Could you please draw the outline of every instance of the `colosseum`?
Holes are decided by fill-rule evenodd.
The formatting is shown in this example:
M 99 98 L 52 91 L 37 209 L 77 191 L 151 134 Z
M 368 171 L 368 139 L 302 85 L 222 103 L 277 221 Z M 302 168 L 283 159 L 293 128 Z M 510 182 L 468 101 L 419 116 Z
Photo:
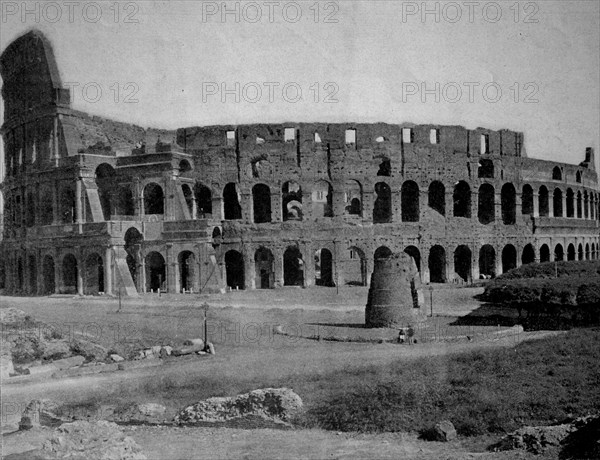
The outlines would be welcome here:
M 5 114 L 2 132 L 5 149 L 5 178 L 0 190 L 4 207 L 2 239 L 0 246 L 0 290 L 11 295 L 46 295 L 55 293 L 129 295 L 160 290 L 170 292 L 211 292 L 229 289 L 270 289 L 285 286 L 367 285 L 376 259 L 401 250 L 413 257 L 424 283 L 465 282 L 495 276 L 517 266 L 538 261 L 596 259 L 599 252 L 599 193 L 593 148 L 588 148 L 581 164 L 558 163 L 526 157 L 522 133 L 506 130 L 468 129 L 458 126 L 339 123 L 292 123 L 180 128 L 176 131 L 145 129 L 72 110 L 69 92 L 62 83 L 50 42 L 39 32 L 33 30 L 10 44 L 0 58 Z

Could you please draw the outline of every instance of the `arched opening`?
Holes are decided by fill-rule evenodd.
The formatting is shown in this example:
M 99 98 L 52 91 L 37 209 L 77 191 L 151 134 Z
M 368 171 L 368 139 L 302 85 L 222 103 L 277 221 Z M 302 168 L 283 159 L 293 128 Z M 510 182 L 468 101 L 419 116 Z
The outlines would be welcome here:
M 419 222 L 419 188 L 415 181 L 407 181 L 403 183 L 401 190 L 401 217 L 403 222 Z
M 302 220 L 303 216 L 302 207 L 302 190 L 299 184 L 294 181 L 286 181 L 282 187 L 282 215 L 284 221 L 293 220 Z
M 589 207 L 588 192 L 586 191 L 584 191 L 583 198 L 583 203 L 584 219 L 588 219 L 589 215 Z
M 113 167 L 107 163 L 103 163 L 96 168 L 95 177 L 97 187 L 104 220 L 109 221 L 114 213 L 113 197 L 117 189 L 115 171 Z
M 43 188 L 40 194 L 40 207 L 39 224 L 44 226 L 53 224 L 54 216 L 54 210 L 53 195 L 52 191 L 48 188 Z
M 506 225 L 511 225 L 515 224 L 516 220 L 516 191 L 514 187 L 511 183 L 505 183 L 501 190 L 501 207 L 503 223 Z
M 532 244 L 528 244 L 523 248 L 522 258 L 521 260 L 523 265 L 533 263 L 535 262 L 535 252 Z
M 577 218 L 582 218 L 582 195 L 580 191 L 578 191 L 577 194 L 577 205 L 576 203 L 577 211 Z
M 241 290 L 245 289 L 245 283 L 244 262 L 242 254 L 235 250 L 228 250 L 225 255 L 226 281 L 228 287 L 235 290 Z
M 187 292 L 192 291 L 194 287 L 196 267 L 196 261 L 194 253 L 190 251 L 183 251 L 179 253 L 178 258 L 180 288 L 182 292 Z
M 555 247 L 554 252 L 554 260 L 557 261 L 563 261 L 564 259 L 564 249 L 562 245 L 561 244 L 557 244 Z
M 374 260 L 383 259 L 390 257 L 392 254 L 392 252 L 388 247 L 384 246 L 380 246 L 375 250 L 374 255 Z
M 366 258 L 364 252 L 360 249 L 356 247 L 350 247 L 348 253 L 348 258 L 345 265 L 344 277 L 346 285 L 367 286 L 367 271 Z
M 527 184 L 523 186 L 522 193 L 522 215 L 529 215 L 533 214 L 534 206 L 533 188 Z
M 548 190 L 545 186 L 541 186 L 539 190 L 538 200 L 539 204 L 539 216 L 548 216 L 549 212 L 549 194 Z
M 179 162 L 179 172 L 180 174 L 184 174 L 192 171 L 192 167 L 189 161 L 184 159 Z
M 354 180 L 347 180 L 345 183 L 345 200 L 346 204 L 345 209 L 345 213 L 348 215 L 353 215 L 362 216 L 362 204 L 363 200 L 362 193 L 362 186 L 358 181 Z
M 572 189 L 568 187 L 566 195 L 566 217 L 570 218 L 574 217 L 574 193 Z
M 549 262 L 551 258 L 550 257 L 550 250 L 548 245 L 545 244 L 540 247 L 540 262 Z
M 513 245 L 509 244 L 503 248 L 502 253 L 502 268 L 503 274 L 510 270 L 516 268 L 517 260 L 517 253 L 516 249 Z
M 190 187 L 188 184 L 182 184 L 181 186 L 184 197 L 190 216 L 193 216 L 194 204 L 194 196 Z
M 304 286 L 304 262 L 300 250 L 296 247 L 288 247 L 284 253 L 283 261 L 284 263 L 284 286 Z
M 29 277 L 28 278 L 28 290 L 30 294 L 36 294 L 37 290 L 37 270 L 36 257 L 31 254 L 27 258 L 27 269 Z
M 553 169 L 552 175 L 552 179 L 555 180 L 562 180 L 562 172 L 560 168 L 561 167 L 555 166 Z
M 272 289 L 274 286 L 274 257 L 272 253 L 268 248 L 260 247 L 255 253 L 255 282 L 258 289 Z
M 495 262 L 496 264 L 495 255 L 495 250 L 492 245 L 486 244 L 481 247 L 479 254 L 479 273 L 485 278 L 491 278 L 495 277 Z
M 445 186 L 440 181 L 435 181 L 430 184 L 428 191 L 428 206 L 442 215 L 445 215 Z
M 494 178 L 494 164 L 492 160 L 484 159 L 480 159 L 479 161 L 478 172 L 478 177 L 481 178 Z
M 254 223 L 264 223 L 271 222 L 271 197 L 270 188 L 264 184 L 257 184 L 252 188 Z
M 61 223 L 69 224 L 75 222 L 76 216 L 76 204 L 75 193 L 73 189 L 69 187 L 61 189 L 59 204 Z
M 446 283 L 446 257 L 445 250 L 442 246 L 436 245 L 430 249 L 428 260 L 428 264 L 430 275 L 430 281 L 433 283 Z
M 92 253 L 85 259 L 85 277 L 84 294 L 89 295 L 97 295 L 101 292 L 104 292 L 104 270 L 103 261 L 100 255 L 96 253 Z
M 378 169 L 377 176 L 382 176 L 387 177 L 391 176 L 391 163 L 389 159 L 385 158 L 383 158 L 380 164 Z
M 569 244 L 567 248 L 567 259 L 568 261 L 572 261 L 576 260 L 576 252 L 575 247 L 573 244 Z
M 472 254 L 470 249 L 465 245 L 461 245 L 457 247 L 454 253 L 454 265 L 455 273 L 466 282 L 470 282 L 472 278 L 471 275 L 471 266 Z
M 43 294 L 46 295 L 54 294 L 56 292 L 55 279 L 55 267 L 54 260 L 50 255 L 46 255 L 43 260 L 43 268 L 42 266 L 43 274 Z
M 316 217 L 333 217 L 333 188 L 329 182 L 322 180 L 315 184 L 312 194 L 313 215 Z
M 582 244 L 579 244 L 578 247 L 578 260 L 584 260 L 584 252 Z
M 495 218 L 495 194 L 494 187 L 491 185 L 486 183 L 481 185 L 479 189 L 478 198 L 478 218 L 480 223 L 484 225 L 494 222 Z
M 391 190 L 388 184 L 379 181 L 375 186 L 376 197 L 373 210 L 373 223 L 377 224 L 380 223 L 387 223 L 391 222 L 392 216 L 392 209 Z
M 453 201 L 454 207 L 453 211 L 454 217 L 460 217 L 471 218 L 471 192 L 468 183 L 464 181 L 460 181 L 454 188 L 453 197 Z
M 130 227 L 126 232 L 124 236 L 124 248 L 127 253 L 126 261 L 132 278 L 137 287 L 137 269 L 140 251 L 143 238 L 142 234 L 134 227 Z M 139 287 L 140 291 L 143 287 Z
M 225 187 L 223 192 L 223 196 L 224 216 L 225 220 L 236 220 L 242 218 L 242 214 L 237 187 L 236 183 L 228 183 Z
M 201 183 L 197 182 L 194 186 L 194 195 L 196 200 L 197 212 L 197 216 L 200 218 L 204 218 L 213 214 L 212 205 L 212 194 L 211 189 Z
M 63 293 L 72 294 L 77 293 L 78 267 L 77 260 L 73 254 L 67 254 L 63 259 L 62 264 L 63 286 Z
M 576 174 L 576 181 L 577 183 L 581 183 L 582 181 L 582 175 L 580 171 L 577 171 Z
M 135 211 L 134 196 L 132 191 L 130 187 L 126 185 L 118 186 L 116 198 L 113 194 L 113 199 L 116 203 L 117 214 L 123 216 L 131 216 L 135 215 Z
M 144 188 L 143 196 L 144 202 L 144 213 L 147 215 L 160 215 L 164 214 L 164 195 L 163 190 L 161 186 L 155 183 L 148 183 Z
M 588 244 L 586 244 L 585 249 L 585 260 L 591 260 L 590 253 L 590 245 Z
M 559 189 L 557 187 L 554 191 L 553 196 L 553 205 L 554 217 L 562 217 L 563 215 L 562 197 L 563 197 L 562 191 Z
M 154 292 L 159 290 L 166 291 L 165 287 L 166 285 L 166 266 L 164 257 L 159 252 L 153 251 L 148 254 L 145 258 L 146 274 L 147 290 Z
M 413 258 L 415 262 L 418 271 L 421 272 L 421 257 L 419 249 L 415 246 L 411 245 L 409 246 L 405 247 L 404 252 Z
M 333 257 L 331 251 L 325 249 L 320 249 L 315 252 L 315 284 L 319 286 L 325 286 L 329 287 L 334 286 L 333 267 Z

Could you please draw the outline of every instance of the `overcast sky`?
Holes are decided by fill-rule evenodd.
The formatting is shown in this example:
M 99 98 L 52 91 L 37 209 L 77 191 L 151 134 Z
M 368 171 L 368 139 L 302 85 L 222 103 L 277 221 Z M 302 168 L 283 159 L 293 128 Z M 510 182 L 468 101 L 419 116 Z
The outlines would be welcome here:
M 328 1 L 228 2 L 225 15 L 220 1 L 120 2 L 117 17 L 113 2 L 32 2 L 25 2 L 30 12 L 24 11 L 23 2 L 1 1 L 0 46 L 2 50 L 14 39 L 34 27 L 44 32 L 53 44 L 63 83 L 74 83 L 73 104 L 75 109 L 147 127 L 173 128 L 202 125 L 292 121 L 426 123 L 524 131 L 528 156 L 574 163 L 582 162 L 587 145 L 598 149 L 600 138 L 599 1 L 480 2 Z

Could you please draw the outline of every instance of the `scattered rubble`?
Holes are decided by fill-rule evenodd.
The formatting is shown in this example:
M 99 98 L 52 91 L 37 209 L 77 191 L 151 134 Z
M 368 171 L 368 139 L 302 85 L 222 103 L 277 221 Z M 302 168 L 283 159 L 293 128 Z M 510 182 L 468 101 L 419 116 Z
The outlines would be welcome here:
M 268 388 L 255 390 L 249 393 L 231 397 L 217 397 L 206 399 L 184 409 L 175 418 L 175 423 L 181 425 L 217 425 L 255 427 L 273 426 L 272 427 L 290 426 L 290 420 L 303 409 L 302 399 L 289 388 Z
M 26 407 L 21 417 L 19 424 L 19 430 L 26 430 L 41 426 L 52 427 L 57 427 L 66 422 L 70 422 L 72 420 L 61 415 L 60 404 L 49 399 L 43 399 L 39 400 L 32 400 Z
M 148 424 L 155 425 L 167 423 L 166 416 L 167 408 L 163 405 L 155 403 L 132 403 L 116 409 L 110 418 L 110 420 L 118 423 L 139 424 Z

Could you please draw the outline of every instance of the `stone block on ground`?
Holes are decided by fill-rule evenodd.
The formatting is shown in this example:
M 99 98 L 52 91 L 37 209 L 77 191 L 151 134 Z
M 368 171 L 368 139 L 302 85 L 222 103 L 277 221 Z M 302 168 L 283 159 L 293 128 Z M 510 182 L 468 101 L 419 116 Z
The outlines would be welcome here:
M 175 418 L 175 423 L 182 425 L 190 424 L 194 425 L 243 426 L 243 422 L 247 421 L 253 427 L 258 427 L 284 425 L 288 426 L 293 417 L 302 411 L 303 405 L 301 398 L 293 391 L 287 388 L 268 388 L 258 390 L 232 397 L 218 397 L 206 399 L 184 409 Z
M 161 424 L 165 422 L 165 416 L 167 409 L 165 406 L 155 403 L 132 403 L 125 406 L 116 408 L 109 420 L 119 423 L 140 424 Z
M 42 356 L 43 359 L 51 359 L 53 360 L 66 358 L 71 356 L 72 352 L 69 343 L 65 340 L 53 340 L 51 341 L 47 341 L 42 344 L 43 355 Z
M 111 354 L 110 357 L 113 362 L 121 362 L 125 360 L 124 358 L 117 354 Z
M 19 430 L 25 430 L 41 426 L 52 427 L 57 427 L 63 423 L 73 421 L 69 418 L 61 415 L 60 404 L 49 399 L 43 399 L 39 400 L 32 400 L 26 407 L 21 417 L 19 424 Z
M 453 424 L 448 420 L 444 420 L 436 424 L 433 431 L 434 434 L 434 438 L 436 441 L 447 442 L 457 439 L 457 433 L 455 428 Z

